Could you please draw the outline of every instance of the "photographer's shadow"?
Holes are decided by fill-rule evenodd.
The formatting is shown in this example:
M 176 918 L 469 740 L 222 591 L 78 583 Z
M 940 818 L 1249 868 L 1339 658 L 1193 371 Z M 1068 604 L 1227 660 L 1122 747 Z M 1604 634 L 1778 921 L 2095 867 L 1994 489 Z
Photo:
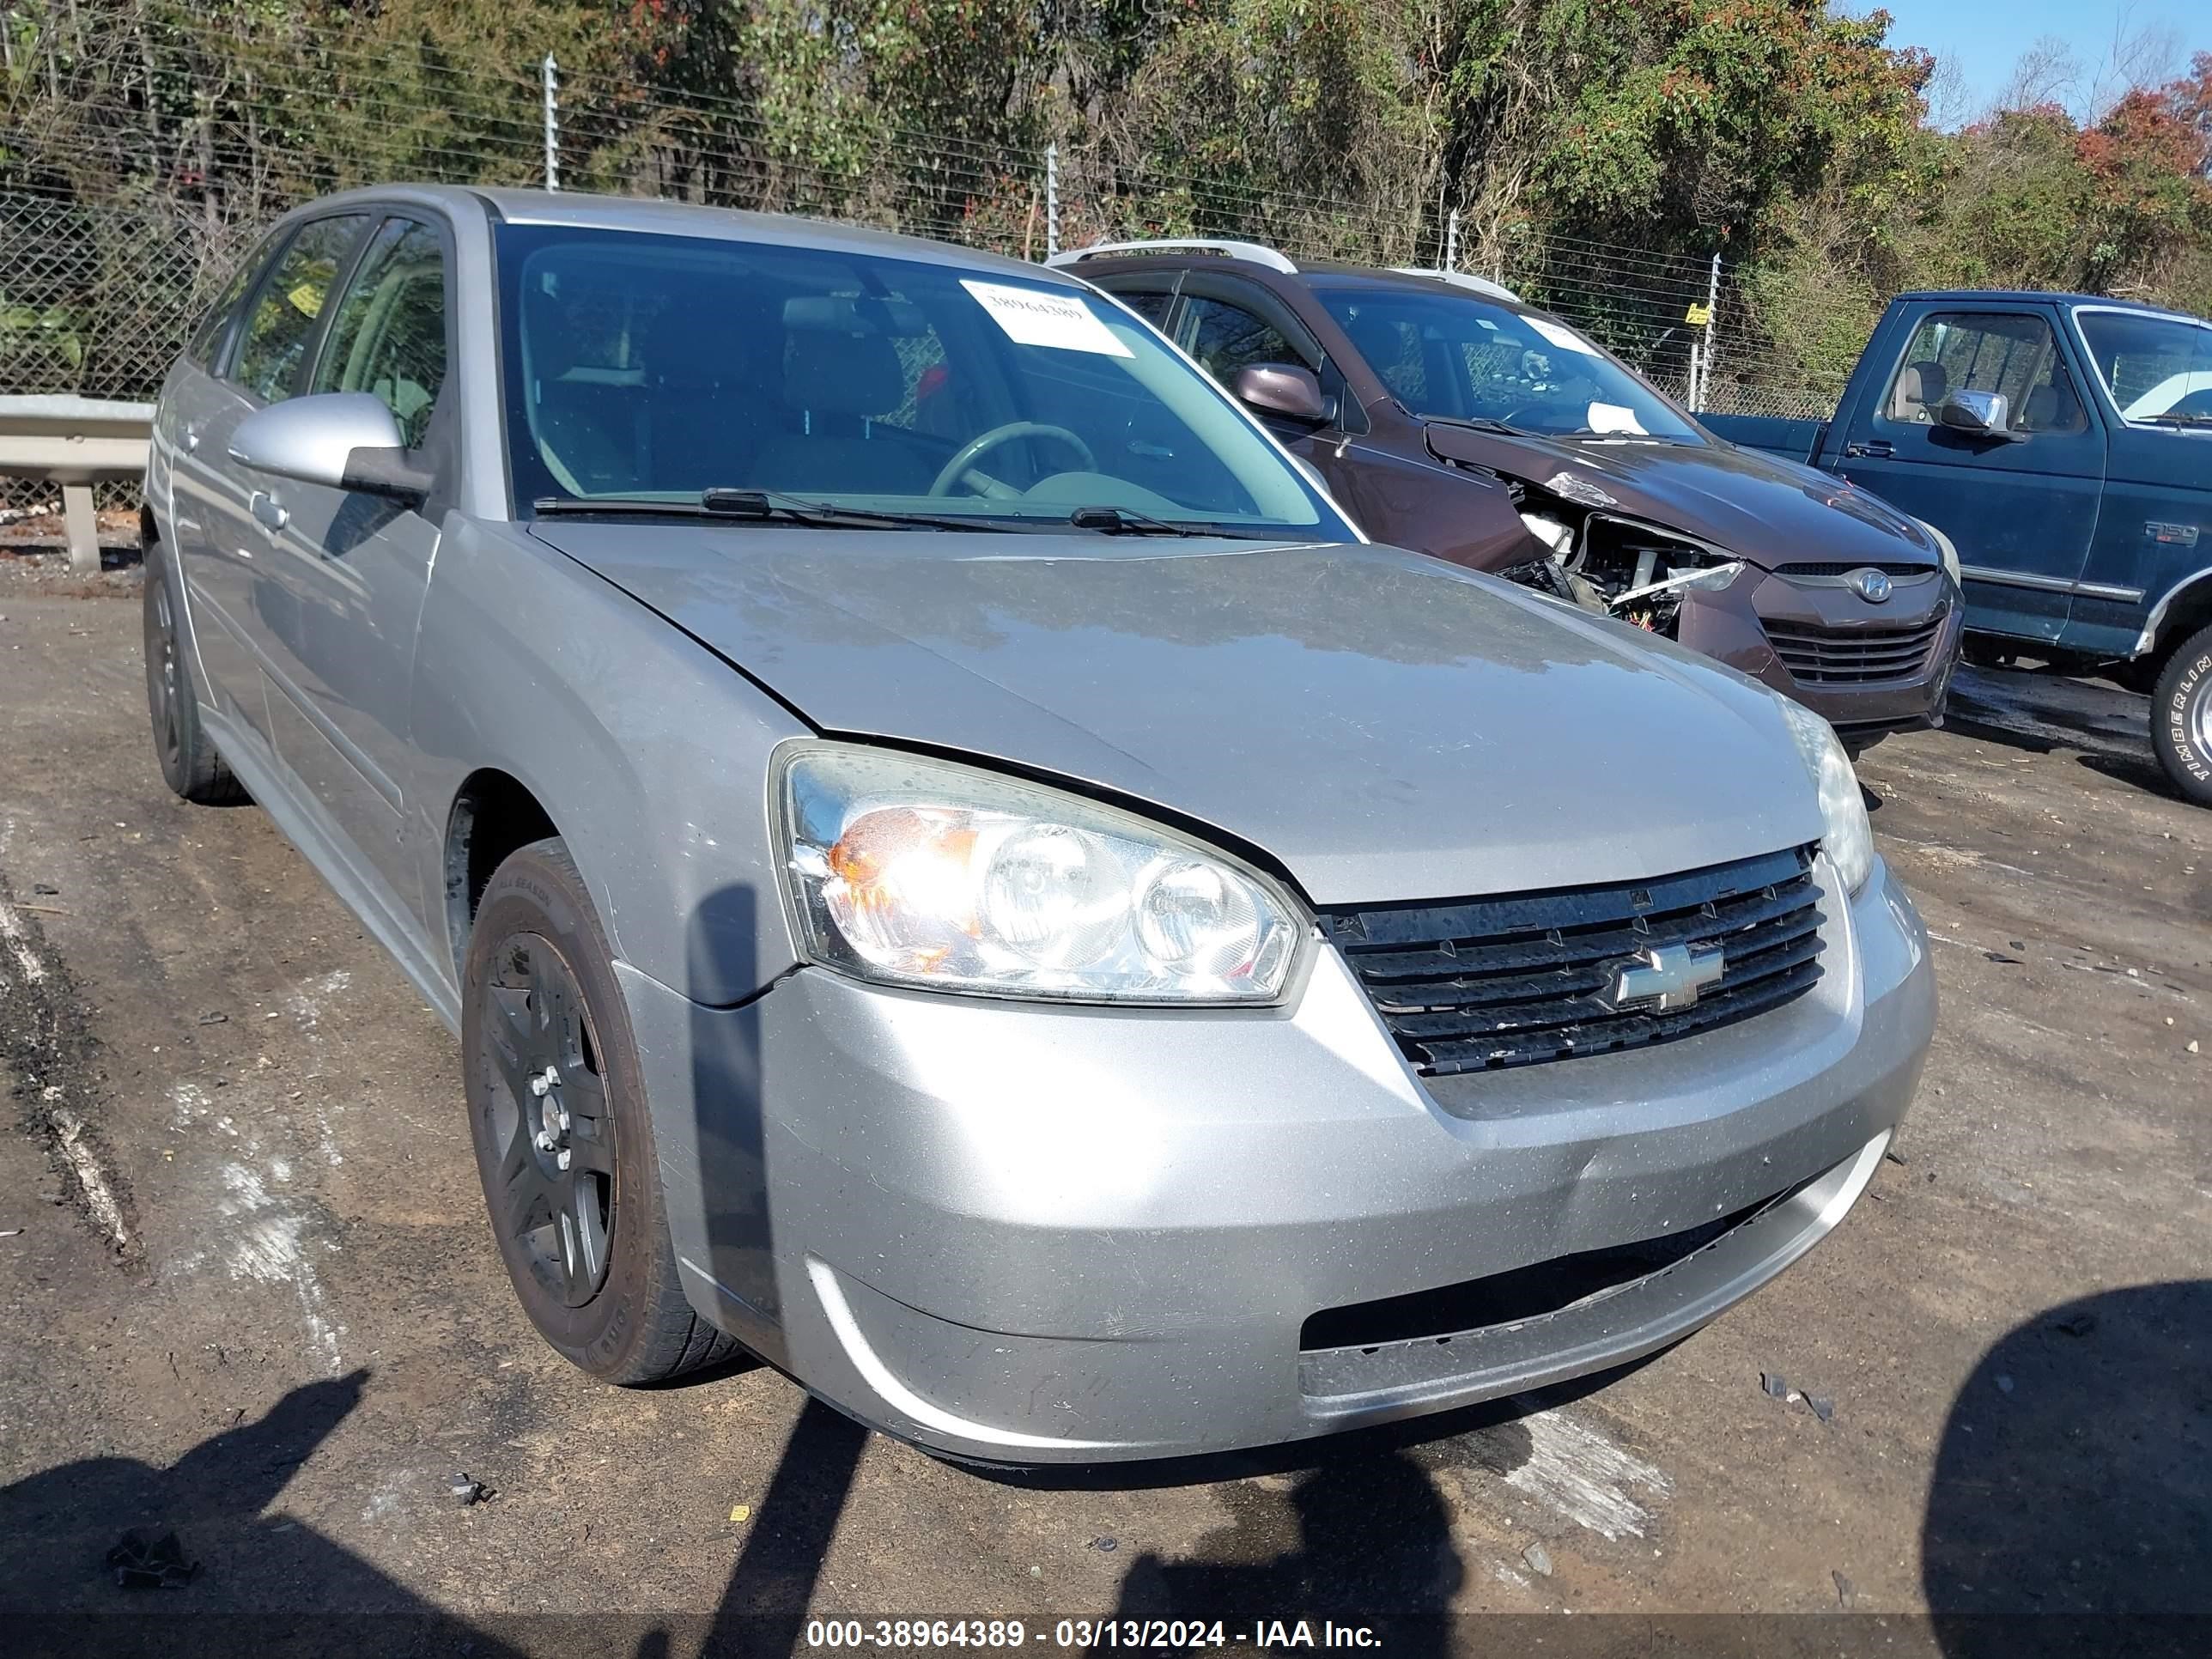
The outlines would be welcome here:
M 2058 1622 L 2043 1619 L 2031 1630 L 2011 1614 L 2078 1615 L 2084 1639 L 2114 1652 L 2124 1627 L 2110 1621 L 2151 1616 L 2132 1627 L 2146 1644 L 2125 1650 L 2162 1653 L 2166 1636 L 2203 1635 L 2212 1607 L 2212 1280 L 2198 1279 L 2107 1292 L 2057 1307 L 2006 1334 L 1982 1358 L 1954 1403 L 1937 1457 L 1923 1533 L 1923 1591 L 1947 1656 L 2019 1655 L 2033 1631 L 2055 1637 Z

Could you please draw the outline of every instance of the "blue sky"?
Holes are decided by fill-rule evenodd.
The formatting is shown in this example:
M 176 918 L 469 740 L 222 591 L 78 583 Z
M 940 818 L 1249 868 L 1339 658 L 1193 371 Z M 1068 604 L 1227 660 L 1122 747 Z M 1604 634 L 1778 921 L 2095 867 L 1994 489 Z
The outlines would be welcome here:
M 2192 51 L 2212 50 L 2212 25 L 2202 6 L 2154 0 L 1841 0 L 1837 9 L 1862 15 L 1881 6 L 1893 20 L 1887 39 L 1893 46 L 1920 46 L 1956 63 L 1959 78 L 1954 108 L 1938 107 L 1937 117 L 1952 126 L 1979 115 L 2007 85 L 2021 57 L 2045 35 L 2062 40 L 2082 71 L 2059 99 L 2080 115 L 2101 90 L 2108 99 L 2116 85 L 2124 89 L 2112 64 L 2116 29 L 2121 39 L 2142 36 L 2175 46 L 2160 81 L 2180 71 Z

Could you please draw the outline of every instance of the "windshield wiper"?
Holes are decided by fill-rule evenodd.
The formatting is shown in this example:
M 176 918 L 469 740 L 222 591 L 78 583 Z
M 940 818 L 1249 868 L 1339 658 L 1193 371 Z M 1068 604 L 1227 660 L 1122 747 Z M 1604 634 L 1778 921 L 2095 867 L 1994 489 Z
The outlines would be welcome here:
M 1506 435 L 1520 436 L 1540 435 L 1494 417 L 1469 416 L 1432 416 L 1444 422 Z
M 1144 534 L 1193 537 L 1212 533 L 1203 529 L 1171 522 L 1120 507 L 1096 505 L 1079 507 L 1069 514 L 1067 522 L 1076 528 L 1110 534 Z
M 2166 413 L 2141 416 L 2130 417 L 2141 422 L 2193 428 L 2212 425 L 2212 414 L 2179 414 Z
M 539 515 L 669 517 L 755 523 L 779 521 L 819 528 L 891 526 L 1006 533 L 1019 528 L 1003 520 L 861 508 L 783 496 L 772 492 L 711 487 L 692 499 L 664 500 L 618 496 L 593 498 L 540 497 L 532 504 Z

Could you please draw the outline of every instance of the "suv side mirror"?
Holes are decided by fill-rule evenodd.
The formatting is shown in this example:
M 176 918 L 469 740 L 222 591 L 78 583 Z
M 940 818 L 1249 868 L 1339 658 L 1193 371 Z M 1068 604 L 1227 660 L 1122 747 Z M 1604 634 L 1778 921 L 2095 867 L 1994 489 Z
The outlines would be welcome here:
M 231 459 L 256 471 L 325 487 L 374 495 L 415 506 L 427 496 L 434 481 L 430 473 L 410 464 L 396 417 L 380 399 L 367 392 L 332 392 L 301 397 L 263 409 L 240 421 L 228 445 Z
M 1317 426 L 1331 419 L 1334 412 L 1314 374 L 1304 367 L 1276 364 L 1253 364 L 1237 369 L 1231 384 L 1231 394 L 1257 414 Z
M 1988 391 L 1962 390 L 1951 392 L 1933 410 L 1936 421 L 1947 428 L 2003 441 L 2018 441 L 2028 435 L 2009 427 L 2008 399 L 2003 394 Z

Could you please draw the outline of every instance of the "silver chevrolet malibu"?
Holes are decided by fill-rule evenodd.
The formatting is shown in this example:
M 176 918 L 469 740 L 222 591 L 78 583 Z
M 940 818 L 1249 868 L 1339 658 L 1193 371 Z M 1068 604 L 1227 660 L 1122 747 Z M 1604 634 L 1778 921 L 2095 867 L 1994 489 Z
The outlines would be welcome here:
M 190 800 L 258 800 L 460 1035 L 465 1099 L 495 1239 L 526 1313 L 561 1353 L 610 1382 L 657 1381 L 749 1349 L 863 1421 L 951 1457 L 1005 1465 L 1138 1458 L 1274 1443 L 1466 1403 L 1612 1365 L 1674 1341 L 1774 1276 L 1836 1225 L 1869 1182 L 1914 1090 L 1935 1016 L 1923 927 L 1876 854 L 1851 768 L 1820 719 L 1713 663 L 1492 580 L 1366 541 L 1269 430 L 1130 311 L 1067 276 L 964 250 L 814 222 L 548 193 L 394 187 L 324 198 L 284 220 L 215 305 L 161 390 L 145 496 L 147 685 L 164 775 Z

